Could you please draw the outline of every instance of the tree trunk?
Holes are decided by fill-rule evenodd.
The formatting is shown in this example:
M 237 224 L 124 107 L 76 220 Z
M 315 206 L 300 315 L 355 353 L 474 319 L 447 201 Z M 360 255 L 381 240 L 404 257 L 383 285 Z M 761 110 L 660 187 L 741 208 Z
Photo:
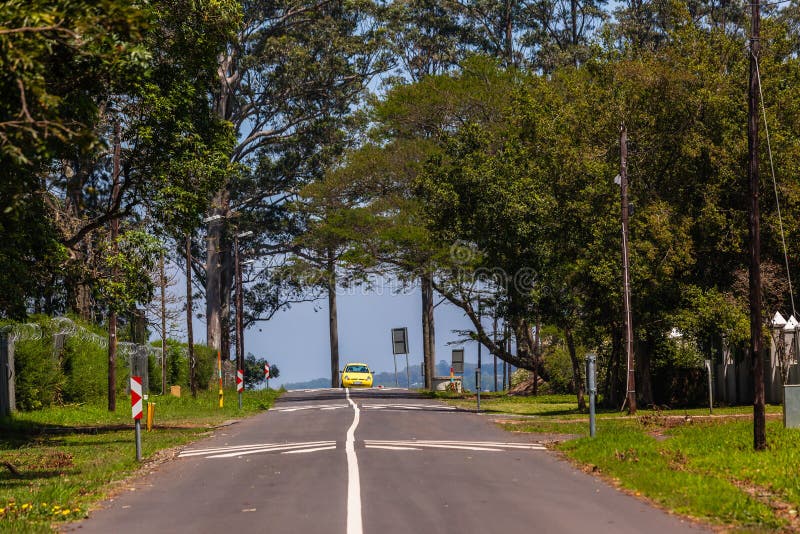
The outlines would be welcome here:
M 429 390 L 432 389 L 433 379 L 435 372 L 435 339 L 433 295 L 433 285 L 430 275 L 427 273 L 421 276 L 422 302 L 423 355 L 425 374 L 425 388 Z
M 581 375 L 581 365 L 576 353 L 573 335 L 571 328 L 567 326 L 565 329 L 565 335 L 572 365 L 573 375 L 573 380 L 577 398 L 578 408 L 581 412 L 586 410 L 585 396 L 585 389 L 584 382 Z
M 108 347 L 108 410 L 112 412 L 116 411 L 116 367 L 117 345 L 117 315 L 114 307 L 117 303 L 111 302 L 108 323 L 109 340 Z M 121 151 L 120 132 L 120 126 L 117 122 L 114 129 L 113 171 L 112 202 L 116 199 L 119 193 L 120 155 Z M 119 220 L 115 217 L 110 222 L 110 238 L 113 255 L 118 252 L 117 240 L 119 229 Z M 116 280 L 117 274 L 116 269 L 112 269 L 111 278 Z
M 618 407 L 620 398 L 619 383 L 619 371 L 622 352 L 621 330 L 618 326 L 611 324 L 611 352 L 608 363 L 606 375 L 604 400 L 604 405 L 611 407 Z
M 161 367 L 162 374 L 161 378 L 162 386 L 161 394 L 165 394 L 167 381 L 167 353 L 166 342 L 167 338 L 166 323 L 166 282 L 164 262 L 164 251 L 162 250 L 159 258 L 160 276 L 161 332 L 161 346 L 162 350 Z
M 192 276 L 192 271 L 191 266 L 192 262 L 191 245 L 191 237 L 187 233 L 185 246 L 186 258 L 186 289 L 187 335 L 187 344 L 189 371 L 190 388 L 193 398 L 196 398 L 197 394 L 196 374 L 195 372 L 196 364 L 194 352 L 193 335 L 193 319 Z
M 227 232 L 223 232 L 222 247 L 220 251 L 220 255 L 222 267 L 221 274 L 221 302 L 220 311 L 221 325 L 220 323 L 221 333 L 220 350 L 223 363 L 230 360 L 231 350 L 231 344 L 232 316 L 235 307 L 232 300 L 233 290 L 234 266 L 232 248 L 228 238 Z
M 654 401 L 652 388 L 651 361 L 655 343 L 649 335 L 644 341 L 644 346 L 638 358 L 637 373 L 637 378 L 638 400 L 645 406 L 652 405 Z
M 336 294 L 336 281 L 335 264 L 332 251 L 329 251 L 328 262 L 327 266 L 328 282 L 329 321 L 330 350 L 331 368 L 331 387 L 335 388 L 339 388 L 339 357 L 338 334 L 338 324 Z
M 214 197 L 210 213 L 212 217 L 219 216 L 219 218 L 209 221 L 207 236 L 206 289 L 206 311 L 207 333 L 207 345 L 214 351 L 221 351 L 223 335 L 222 305 L 223 301 L 223 261 L 222 252 L 224 245 L 223 237 L 225 222 L 224 218 L 229 202 L 229 196 L 227 190 L 221 190 Z

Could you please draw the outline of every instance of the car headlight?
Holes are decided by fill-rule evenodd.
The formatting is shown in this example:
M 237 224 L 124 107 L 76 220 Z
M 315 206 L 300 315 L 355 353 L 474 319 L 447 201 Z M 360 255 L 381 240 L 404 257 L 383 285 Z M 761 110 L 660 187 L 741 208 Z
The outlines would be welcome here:
M 349 380 L 350 379 L 349 376 L 345 375 L 344 378 L 345 380 Z

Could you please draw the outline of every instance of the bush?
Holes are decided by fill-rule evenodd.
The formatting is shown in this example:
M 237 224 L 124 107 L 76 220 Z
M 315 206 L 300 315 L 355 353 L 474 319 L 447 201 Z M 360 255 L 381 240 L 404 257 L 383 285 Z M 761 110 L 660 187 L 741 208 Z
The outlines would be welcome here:
M 526 381 L 532 380 L 533 376 L 532 372 L 521 368 L 514 371 L 511 376 L 510 381 L 511 389 L 522 383 Z
M 574 393 L 573 383 L 572 366 L 569 353 L 566 347 L 556 345 L 549 350 L 543 359 L 543 365 L 548 381 L 550 392 L 555 393 Z
M 64 402 L 84 402 L 94 399 L 98 399 L 107 395 L 108 349 L 99 345 L 89 343 L 79 338 L 67 338 L 62 355 L 62 368 L 65 375 Z M 122 373 L 118 361 L 118 375 Z
M 17 409 L 24 411 L 35 410 L 50 406 L 55 402 L 60 401 L 65 380 L 57 360 L 53 353 L 53 349 L 51 344 L 36 340 L 16 342 L 14 350 L 16 400 Z

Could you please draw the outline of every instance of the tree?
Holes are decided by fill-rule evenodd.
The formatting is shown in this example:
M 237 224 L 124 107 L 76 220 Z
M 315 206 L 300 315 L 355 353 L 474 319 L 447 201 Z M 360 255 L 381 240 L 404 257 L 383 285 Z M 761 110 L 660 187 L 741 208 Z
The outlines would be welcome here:
M 266 382 L 264 368 L 268 363 L 266 359 L 257 357 L 249 352 L 245 359 L 244 376 L 244 387 L 249 390 L 255 389 Z M 270 373 L 269 378 L 278 378 L 280 374 L 279 367 L 275 364 L 270 364 Z
M 338 126 L 360 97 L 370 76 L 384 68 L 376 47 L 377 39 L 370 20 L 372 4 L 366 1 L 352 3 L 309 0 L 301 3 L 256 1 L 245 4 L 241 25 L 219 58 L 217 83 L 214 92 L 214 109 L 218 118 L 233 123 L 238 143 L 229 155 L 232 162 L 243 165 L 246 172 L 228 175 L 228 181 L 216 191 L 209 215 L 217 217 L 208 224 L 205 283 L 208 345 L 228 355 L 233 273 L 229 221 L 235 216 L 239 230 L 245 227 L 256 232 L 264 253 L 285 252 L 285 201 L 293 196 L 302 184 L 315 177 L 328 158 L 328 148 L 337 143 Z

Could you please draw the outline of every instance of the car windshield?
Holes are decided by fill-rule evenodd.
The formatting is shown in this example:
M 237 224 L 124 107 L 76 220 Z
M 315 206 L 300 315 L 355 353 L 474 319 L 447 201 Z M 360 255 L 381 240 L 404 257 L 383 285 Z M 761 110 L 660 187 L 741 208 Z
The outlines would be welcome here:
M 346 367 L 345 372 L 358 373 L 369 373 L 369 368 L 365 365 L 351 365 Z

